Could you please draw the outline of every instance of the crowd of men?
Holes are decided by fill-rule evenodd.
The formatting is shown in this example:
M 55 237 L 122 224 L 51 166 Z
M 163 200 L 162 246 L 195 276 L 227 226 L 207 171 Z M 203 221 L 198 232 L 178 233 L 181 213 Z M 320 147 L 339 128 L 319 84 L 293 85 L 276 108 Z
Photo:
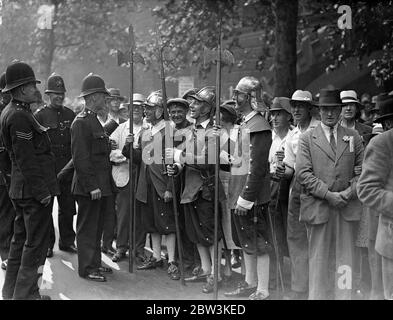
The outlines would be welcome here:
M 215 118 L 216 95 L 215 86 L 189 90 L 182 96 L 164 101 L 162 91 L 153 91 L 147 98 L 136 92 L 129 104 L 116 88 L 107 89 L 104 80 L 98 75 L 90 74 L 83 78 L 80 97 L 84 100 L 84 107 L 78 114 L 64 106 L 66 87 L 61 76 L 53 73 L 47 80 L 45 93 L 49 102 L 33 113 L 32 105 L 41 99 L 34 71 L 25 62 L 12 62 L 1 76 L 0 159 L 0 250 L 5 277 L 2 293 L 3 299 L 51 299 L 40 294 L 38 285 L 45 259 L 52 258 L 55 236 L 52 214 L 54 196 L 58 203 L 59 250 L 77 254 L 79 276 L 91 281 L 105 282 L 112 269 L 101 264 L 101 253 L 109 254 L 115 263 L 126 258 L 132 241 L 138 270 L 147 270 L 166 266 L 170 279 L 179 280 L 184 270 L 185 282 L 202 282 L 203 293 L 213 293 L 215 275 L 220 289 L 235 268 L 240 267 L 243 279 L 234 289 L 223 293 L 228 298 L 247 297 L 252 300 L 270 299 L 269 289 L 274 282 L 284 287 L 283 276 L 284 257 L 290 257 L 291 285 L 284 299 L 393 299 L 393 95 L 384 93 L 372 98 L 364 94 L 360 102 L 354 90 L 321 89 L 315 100 L 309 91 L 296 90 L 291 97 L 275 97 L 269 107 L 260 99 L 262 87 L 257 78 L 247 76 L 239 80 L 231 100 L 220 103 L 220 119 Z M 219 185 L 215 185 L 215 160 L 217 136 L 219 141 L 220 168 Z M 219 199 L 218 238 L 215 237 L 215 193 Z M 225 268 L 215 268 L 215 246 L 218 246 L 218 255 L 225 258 Z M 130 237 L 130 210 L 135 214 L 134 242 Z M 169 111 L 170 122 L 165 119 L 165 105 Z M 162 253 L 163 235 L 165 239 L 166 256 Z M 76 231 L 72 222 L 77 213 Z M 132 176 L 129 162 L 132 155 Z M 131 192 L 136 200 L 130 203 Z

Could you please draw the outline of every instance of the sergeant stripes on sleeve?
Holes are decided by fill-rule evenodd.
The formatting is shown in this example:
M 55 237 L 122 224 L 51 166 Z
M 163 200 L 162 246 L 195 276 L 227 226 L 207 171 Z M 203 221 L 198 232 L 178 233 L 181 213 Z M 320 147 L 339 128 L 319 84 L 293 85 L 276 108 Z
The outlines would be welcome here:
M 33 136 L 33 133 L 31 132 L 27 133 L 18 131 L 16 131 L 16 134 L 17 138 L 27 140 L 32 140 Z

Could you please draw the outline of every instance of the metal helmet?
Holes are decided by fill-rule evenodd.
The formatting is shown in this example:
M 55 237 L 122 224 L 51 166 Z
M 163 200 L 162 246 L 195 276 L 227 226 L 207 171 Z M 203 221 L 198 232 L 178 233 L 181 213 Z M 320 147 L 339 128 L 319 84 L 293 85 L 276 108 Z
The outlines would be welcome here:
M 45 92 L 46 94 L 51 93 L 65 93 L 66 91 L 63 78 L 59 75 L 55 73 L 53 73 L 48 77 L 47 84 L 47 90 L 45 90 Z
M 182 97 L 183 99 L 187 99 L 188 97 L 197 93 L 198 91 L 198 89 L 196 88 L 193 88 L 189 89 L 185 92 L 183 93 Z
M 82 80 L 82 84 L 81 93 L 78 97 L 82 97 L 95 93 L 104 93 L 108 95 L 110 95 L 105 86 L 105 83 L 103 79 L 99 76 L 92 73 L 90 73 Z
M 5 76 L 5 80 L 6 84 L 2 92 L 7 92 L 13 89 L 26 84 L 34 82 L 35 83 L 41 83 L 41 81 L 37 80 L 35 76 L 34 72 L 30 65 L 24 62 L 16 61 L 8 66 L 6 70 Z
M 157 106 L 161 108 L 163 108 L 163 101 L 162 94 L 160 90 L 153 92 L 147 97 L 145 104 L 147 106 L 153 107 Z
M 5 75 L 5 72 L 3 72 L 0 77 L 0 94 L 5 87 L 6 85 Z
M 233 90 L 236 92 L 236 91 L 241 93 L 246 94 L 252 95 L 253 92 L 261 91 L 262 90 L 262 86 L 259 80 L 256 78 L 252 76 L 246 76 L 241 79 L 236 86 L 237 87 Z
M 208 104 L 212 107 L 216 106 L 215 105 L 216 94 L 215 91 L 215 87 L 211 86 L 206 86 L 199 90 L 197 93 L 190 95 L 190 97 L 198 101 L 202 101 L 207 103 Z

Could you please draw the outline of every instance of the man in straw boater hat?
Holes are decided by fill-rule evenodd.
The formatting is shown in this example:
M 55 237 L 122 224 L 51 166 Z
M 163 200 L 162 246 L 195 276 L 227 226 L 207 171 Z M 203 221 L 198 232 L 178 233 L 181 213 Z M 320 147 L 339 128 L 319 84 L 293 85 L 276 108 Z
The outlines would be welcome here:
M 340 122 L 341 126 L 356 130 L 362 138 L 366 145 L 368 141 L 365 139 L 371 134 L 372 130 L 370 126 L 360 123 L 359 120 L 361 115 L 361 111 L 364 107 L 357 98 L 357 93 L 353 90 L 340 91 L 340 97 L 343 104 L 342 111 L 342 119 Z
M 66 91 L 63 77 L 54 73 L 47 79 L 47 88 L 44 93 L 49 96 L 50 104 L 35 112 L 35 116 L 42 126 L 49 128 L 47 130 L 51 143 L 51 149 L 55 156 L 56 160 L 56 175 L 71 159 L 71 139 L 70 128 L 75 116 L 74 112 L 63 105 Z M 73 218 L 76 213 L 75 201 L 72 196 L 71 191 L 72 176 L 62 181 L 59 185 L 61 193 L 57 196 L 58 208 L 59 250 L 75 253 L 77 252 L 75 245 L 75 232 L 73 228 Z M 47 256 L 49 258 L 53 256 L 53 249 L 55 242 L 55 230 L 52 222 L 50 236 L 50 241 Z
M 308 286 L 308 249 L 307 232 L 305 224 L 299 221 L 300 207 L 300 199 L 301 187 L 296 178 L 296 159 L 298 151 L 299 138 L 303 133 L 313 129 L 321 122 L 312 116 L 314 107 L 312 95 L 309 91 L 297 90 L 293 94 L 290 101 L 292 115 L 295 122 L 296 126 L 290 133 L 286 140 L 284 154 L 284 158 L 282 163 L 277 164 L 276 175 L 280 178 L 284 178 L 291 181 L 288 206 L 287 227 L 287 239 L 289 255 L 291 262 L 291 291 L 283 298 L 290 300 L 298 300 L 307 298 Z
M 352 282 L 355 259 L 355 239 L 361 214 L 361 204 L 356 195 L 356 184 L 359 176 L 354 167 L 362 166 L 363 156 L 363 146 L 361 138 L 357 131 L 342 127 L 339 122 L 342 106 L 339 91 L 334 89 L 321 89 L 318 105 L 320 109 L 321 123 L 315 128 L 303 134 L 299 140 L 299 147 L 296 162 L 296 177 L 302 188 L 300 196 L 300 221 L 306 224 L 309 250 L 309 300 L 333 298 L 351 300 L 353 288 Z
M 71 148 L 73 163 L 75 170 L 72 183 L 72 192 L 78 202 L 78 210 L 76 240 L 78 249 L 78 275 L 92 281 L 105 282 L 106 278 L 103 273 L 113 273 L 111 268 L 103 267 L 101 263 L 101 239 L 106 212 L 111 203 L 113 195 L 117 190 L 111 174 L 111 165 L 109 156 L 111 150 L 108 136 L 97 117 L 98 113 L 106 108 L 106 99 L 110 96 L 105 86 L 105 81 L 99 76 L 91 73 L 83 79 L 80 97 L 85 99 L 85 109 L 77 115 L 71 127 Z
M 14 234 L 8 257 L 8 263 L 2 293 L 4 299 L 50 299 L 50 297 L 39 295 L 38 280 L 44 266 L 49 240 L 49 231 L 51 220 L 51 205 L 54 196 L 59 195 L 59 189 L 56 178 L 55 169 L 55 159 L 50 148 L 50 142 L 45 128 L 41 126 L 32 114 L 30 108 L 30 104 L 36 101 L 38 90 L 35 84 L 40 83 L 35 77 L 34 71 L 27 63 L 17 61 L 9 65 L 6 70 L 6 85 L 2 92 L 11 92 L 12 100 L 1 114 L 1 139 L 10 156 L 12 164 L 10 189 L 9 194 L 16 211 L 16 216 L 14 224 Z
M 116 184 L 119 189 L 119 192 L 116 197 L 117 215 L 117 227 L 116 252 L 112 258 L 112 261 L 117 262 L 124 258 L 129 247 L 130 205 L 129 194 L 130 196 L 129 165 L 127 158 L 122 153 L 123 148 L 126 143 L 130 128 L 130 119 L 119 125 L 115 131 L 111 134 L 110 138 L 116 142 L 116 149 L 111 151 L 110 158 L 113 165 L 112 170 L 112 175 Z M 133 93 L 133 133 L 136 141 L 138 141 L 139 135 L 142 129 L 143 115 L 143 110 L 145 98 L 141 93 Z M 140 222 L 141 218 L 140 213 L 139 206 L 137 206 L 136 223 L 136 251 L 137 259 L 141 262 L 144 255 L 144 247 L 146 239 L 146 233 Z M 136 166 L 134 166 L 134 173 L 133 177 L 137 178 Z M 127 111 L 128 114 L 128 106 Z
M 234 99 L 236 103 L 236 109 L 242 116 L 237 143 L 242 145 L 241 165 L 231 166 L 231 176 L 229 184 L 230 193 L 228 197 L 229 205 L 232 211 L 233 225 L 232 233 L 234 242 L 237 246 L 242 248 L 246 271 L 245 280 L 241 282 L 235 290 L 224 293 L 229 297 L 248 297 L 252 300 L 263 300 L 269 298 L 269 255 L 272 251 L 271 232 L 268 220 L 268 205 L 270 198 L 270 184 L 268 154 L 272 142 L 271 129 L 266 119 L 257 111 L 253 107 L 258 101 L 262 87 L 258 79 L 247 75 L 239 81 L 234 91 Z M 233 162 L 229 154 L 228 162 Z
M 393 153 L 393 97 L 385 94 L 379 96 L 377 102 L 379 109 L 379 116 L 375 121 L 381 123 L 385 132 L 378 135 L 372 139 L 366 148 L 362 172 L 357 185 L 358 195 L 363 204 L 371 208 L 379 216 L 378 227 L 376 228 L 374 261 L 371 265 L 372 275 L 376 275 L 376 277 L 372 277 L 377 283 L 381 281 L 378 278 L 378 273 L 382 273 L 381 277 L 384 296 L 386 300 L 393 300 L 393 235 L 392 229 L 393 221 L 393 167 L 392 163 Z M 372 293 L 372 297 L 382 298 L 378 291 Z M 373 284 L 373 289 L 378 289 L 378 286 Z

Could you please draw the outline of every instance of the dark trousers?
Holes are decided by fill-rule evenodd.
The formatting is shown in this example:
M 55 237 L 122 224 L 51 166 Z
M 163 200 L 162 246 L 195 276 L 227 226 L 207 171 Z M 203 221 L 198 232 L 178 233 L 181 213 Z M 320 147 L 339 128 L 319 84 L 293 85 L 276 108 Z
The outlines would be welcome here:
M 58 217 L 59 239 L 59 247 L 67 247 L 74 244 L 75 240 L 75 232 L 73 228 L 73 218 L 76 213 L 76 209 L 75 202 L 74 198 L 71 193 L 71 183 L 65 182 L 60 184 L 61 194 L 57 196 L 58 208 Z M 53 222 L 53 218 L 50 228 L 50 236 L 49 247 L 53 249 L 55 242 L 55 231 Z
M 26 299 L 37 298 L 39 294 L 38 281 L 42 273 L 49 241 L 49 232 L 51 212 L 51 205 L 45 207 L 34 199 L 23 199 L 19 200 L 12 200 L 16 212 L 16 216 L 14 224 L 14 235 L 12 239 L 8 259 L 8 263 L 2 293 L 4 299 Z
M 104 218 L 103 216 L 104 222 L 103 227 L 102 242 L 102 246 L 105 248 L 113 248 L 112 245 L 115 236 L 116 220 L 116 211 L 115 196 L 117 195 L 110 195 L 112 196 L 108 196 L 108 199 L 106 203 L 106 208 L 104 212 Z
M 13 230 L 14 226 L 15 214 L 15 210 L 9 197 L 8 193 L 8 189 L 4 186 L 0 186 L 0 256 L 2 261 L 6 260 L 8 257 L 10 246 L 11 240 L 14 232 Z
M 117 236 L 116 247 L 119 252 L 125 253 L 129 247 L 129 238 L 130 216 L 130 196 L 129 183 L 124 188 L 120 188 L 120 191 L 117 195 L 116 199 L 117 211 Z M 143 227 L 141 220 L 141 216 L 140 203 L 135 199 L 135 249 L 136 255 L 143 256 L 144 254 L 144 248 L 146 240 L 146 233 Z
M 89 273 L 97 271 L 101 264 L 101 239 L 102 235 L 105 211 L 107 208 L 111 197 L 103 197 L 99 200 L 91 200 L 90 197 L 80 196 L 76 196 L 76 200 L 78 204 L 78 213 L 77 222 L 76 239 L 78 250 L 78 272 L 81 277 L 85 277 Z

